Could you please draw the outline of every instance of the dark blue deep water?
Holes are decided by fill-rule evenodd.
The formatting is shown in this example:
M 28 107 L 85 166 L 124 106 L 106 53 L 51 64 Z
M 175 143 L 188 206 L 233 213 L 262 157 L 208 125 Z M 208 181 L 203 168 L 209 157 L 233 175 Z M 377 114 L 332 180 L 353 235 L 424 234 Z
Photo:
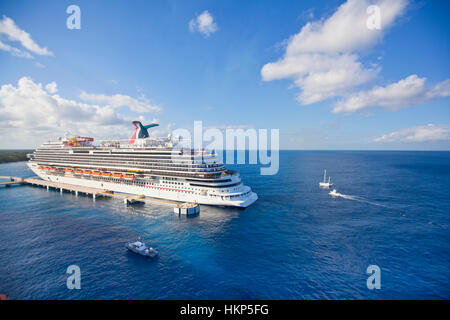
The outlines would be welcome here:
M 450 152 L 345 152 L 282 151 L 280 155 L 280 170 L 276 176 L 260 176 L 258 165 L 236 165 L 245 183 L 259 195 L 259 200 L 247 210 L 217 208 L 202 206 L 200 217 L 185 219 L 174 214 L 171 207 L 156 204 L 151 205 L 127 207 L 119 200 L 99 199 L 94 203 L 92 199 L 30 186 L 0 187 L 0 292 L 12 299 L 391 299 L 450 299 Z M 160 257 L 154 261 L 126 252 L 124 243 L 140 236 L 160 250 Z M 334 199 L 318 187 L 324 168 L 328 169 L 338 191 L 348 197 Z M 73 263 L 81 267 L 81 290 L 68 290 L 66 286 L 66 268 Z M 366 269 L 371 263 L 381 267 L 381 290 L 368 290 Z M 30 172 L 23 162 L 0 165 L 0 175 L 31 176 Z

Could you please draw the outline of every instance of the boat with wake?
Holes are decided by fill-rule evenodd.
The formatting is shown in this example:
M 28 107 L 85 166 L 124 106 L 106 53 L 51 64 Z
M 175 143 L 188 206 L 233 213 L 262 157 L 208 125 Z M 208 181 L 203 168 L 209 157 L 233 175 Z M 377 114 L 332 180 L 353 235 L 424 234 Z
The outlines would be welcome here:
M 343 196 L 339 193 L 338 193 L 336 189 L 333 189 L 333 190 L 329 192 L 329 196 L 330 194 L 332 197 L 336 197 Z

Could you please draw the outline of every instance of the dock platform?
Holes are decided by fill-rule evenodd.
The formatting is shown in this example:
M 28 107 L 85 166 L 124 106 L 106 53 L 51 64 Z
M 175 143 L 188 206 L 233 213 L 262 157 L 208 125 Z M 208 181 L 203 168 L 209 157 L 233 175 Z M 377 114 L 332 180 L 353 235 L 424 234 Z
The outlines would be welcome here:
M 191 203 L 187 202 L 188 203 L 179 204 L 181 203 L 177 204 L 174 208 L 174 212 L 180 215 L 188 215 L 186 216 L 198 215 L 200 212 L 200 207 L 198 203 L 192 202 Z
M 22 184 L 24 183 L 24 179 L 19 177 L 7 176 L 0 176 L 0 179 L 6 179 L 10 181 L 0 181 L 0 186 L 3 185 L 6 187 L 8 187 L 14 184 Z
M 123 199 L 124 203 L 127 205 L 140 202 L 154 202 L 172 206 L 176 206 L 180 204 L 180 202 L 143 196 L 110 191 L 109 190 L 75 185 L 57 182 L 47 181 L 36 178 L 24 178 L 4 176 L 0 176 L 0 179 L 8 179 L 9 181 L 0 182 L 0 185 L 4 185 L 8 187 L 13 184 L 28 184 L 28 185 L 44 187 L 48 190 L 51 189 L 55 189 L 60 191 L 60 193 L 67 192 L 74 193 L 76 197 L 81 193 L 92 197 L 94 201 L 99 197 L 118 198 Z

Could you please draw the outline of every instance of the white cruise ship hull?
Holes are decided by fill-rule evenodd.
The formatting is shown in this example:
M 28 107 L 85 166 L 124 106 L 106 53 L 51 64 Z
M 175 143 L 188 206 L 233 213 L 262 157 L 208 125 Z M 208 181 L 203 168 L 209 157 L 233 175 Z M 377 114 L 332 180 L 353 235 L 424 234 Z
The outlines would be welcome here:
M 133 121 L 136 131 L 129 141 L 115 140 L 104 140 L 98 145 L 93 144 L 94 138 L 81 136 L 66 137 L 44 143 L 31 154 L 27 155 L 29 159 L 28 165 L 31 170 L 43 180 L 93 188 L 109 191 L 157 198 L 183 202 L 196 202 L 200 204 L 221 206 L 242 207 L 247 207 L 256 201 L 258 197 L 249 186 L 244 185 L 238 172 L 226 169 L 224 165 L 218 160 L 216 154 L 202 149 L 197 150 L 174 147 L 174 142 L 169 138 L 150 138 L 147 129 L 156 126 L 155 123 L 145 126 L 138 121 Z
M 155 198 L 184 202 L 196 202 L 204 205 L 225 206 L 246 208 L 255 202 L 258 198 L 257 194 L 253 192 L 249 192 L 245 197 L 240 197 L 236 199 L 231 199 L 225 194 L 222 196 L 213 196 L 194 194 L 186 190 L 177 189 L 172 186 L 146 186 L 148 185 L 141 186 L 123 182 L 123 183 L 94 180 L 88 177 L 69 175 L 54 175 L 38 169 L 36 164 L 28 163 L 30 169 L 43 180 L 101 189 L 111 191 L 125 193 L 135 195 L 142 195 Z

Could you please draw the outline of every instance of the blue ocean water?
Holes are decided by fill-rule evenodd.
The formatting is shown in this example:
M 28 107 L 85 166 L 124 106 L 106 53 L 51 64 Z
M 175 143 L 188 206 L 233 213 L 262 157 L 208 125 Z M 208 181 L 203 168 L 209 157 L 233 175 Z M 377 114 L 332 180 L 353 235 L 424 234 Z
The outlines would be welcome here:
M 171 207 L 157 204 L 127 207 L 119 200 L 90 198 L 28 186 L 0 187 L 0 292 L 12 299 L 391 299 L 450 299 L 450 152 L 370 152 L 280 151 L 280 172 L 273 176 L 261 176 L 257 165 L 231 166 L 240 171 L 243 179 L 259 196 L 259 200 L 246 210 L 203 206 L 198 217 L 186 219 L 174 214 Z M 160 258 L 149 260 L 126 251 L 124 243 L 140 236 L 160 250 Z M 318 187 L 324 168 L 328 169 L 338 191 L 347 197 L 333 198 Z M 68 290 L 66 286 L 66 268 L 74 264 L 81 268 L 81 290 Z M 381 267 L 381 290 L 368 290 L 366 269 L 371 263 Z M 24 162 L 0 165 L 0 175 L 32 176 Z

